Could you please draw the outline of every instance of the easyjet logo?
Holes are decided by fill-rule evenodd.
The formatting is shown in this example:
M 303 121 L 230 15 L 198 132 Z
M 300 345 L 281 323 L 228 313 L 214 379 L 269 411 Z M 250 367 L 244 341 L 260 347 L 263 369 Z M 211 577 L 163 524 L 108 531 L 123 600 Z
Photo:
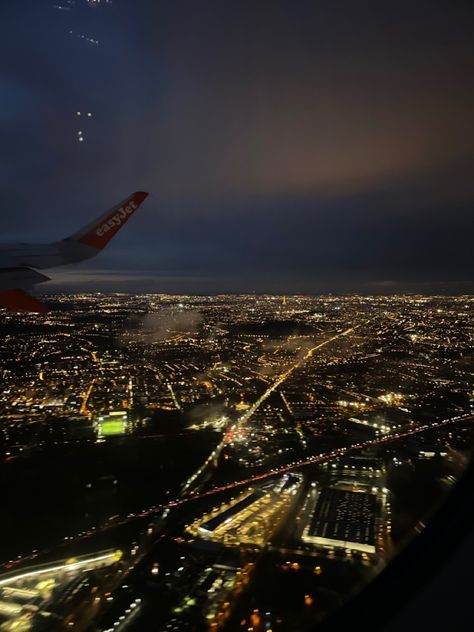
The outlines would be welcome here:
M 116 227 L 120 227 L 126 220 L 137 208 L 137 204 L 132 200 L 125 206 L 119 208 L 115 214 L 111 217 L 102 225 L 96 229 L 95 234 L 100 237 L 104 236 L 103 235 Z

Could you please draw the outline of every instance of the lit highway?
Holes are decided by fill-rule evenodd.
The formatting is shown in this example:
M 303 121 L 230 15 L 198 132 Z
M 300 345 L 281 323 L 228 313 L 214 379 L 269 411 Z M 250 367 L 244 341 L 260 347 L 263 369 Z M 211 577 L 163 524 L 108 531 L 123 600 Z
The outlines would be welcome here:
M 185 496 L 195 481 L 201 477 L 210 466 L 217 461 L 222 451 L 232 436 L 239 431 L 242 426 L 249 421 L 252 416 L 277 388 L 281 386 L 290 376 L 294 371 L 301 367 L 313 356 L 315 352 L 341 337 L 346 336 L 353 332 L 359 325 L 348 328 L 309 349 L 305 355 L 282 373 L 232 426 L 228 429 L 223 438 L 206 460 L 200 467 L 184 484 L 182 490 L 181 495 Z
M 306 354 L 278 377 L 277 379 L 249 409 L 244 413 L 231 430 L 234 431 L 238 430 L 241 425 L 245 424 L 274 391 L 286 381 L 294 371 L 301 367 L 313 356 L 315 352 L 341 337 L 346 336 L 353 332 L 359 325 L 357 325 L 337 334 L 309 349 Z
M 428 425 L 424 425 L 414 429 L 398 433 L 396 433 L 354 444 L 328 452 L 319 454 L 304 460 L 296 461 L 265 473 L 256 475 L 239 481 L 235 481 L 199 494 L 196 494 L 172 501 L 166 505 L 156 509 L 162 509 L 177 506 L 189 501 L 241 486 L 300 468 L 306 466 L 328 461 L 332 459 L 340 457 L 352 452 L 361 450 L 368 447 L 380 445 L 396 441 L 431 430 L 437 429 L 457 423 L 474 419 L 473 413 L 455 417 Z

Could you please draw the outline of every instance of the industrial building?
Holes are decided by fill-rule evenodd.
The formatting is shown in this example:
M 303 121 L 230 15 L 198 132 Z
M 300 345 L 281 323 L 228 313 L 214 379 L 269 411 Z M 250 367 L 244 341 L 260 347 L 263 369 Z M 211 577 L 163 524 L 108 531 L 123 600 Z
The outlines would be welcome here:
M 370 554 L 376 554 L 377 516 L 379 509 L 379 500 L 377 494 L 364 491 L 353 491 L 331 487 L 321 489 L 316 504 L 309 522 L 304 529 L 302 537 L 304 542 L 326 548 L 338 547 Z
M 249 490 L 225 506 L 217 508 L 208 515 L 198 520 L 189 527 L 188 531 L 194 535 L 204 539 L 222 543 L 228 546 L 237 546 L 244 544 L 259 546 L 264 546 L 273 531 L 295 500 L 296 495 L 302 484 L 302 476 L 298 474 L 287 474 L 274 481 Z

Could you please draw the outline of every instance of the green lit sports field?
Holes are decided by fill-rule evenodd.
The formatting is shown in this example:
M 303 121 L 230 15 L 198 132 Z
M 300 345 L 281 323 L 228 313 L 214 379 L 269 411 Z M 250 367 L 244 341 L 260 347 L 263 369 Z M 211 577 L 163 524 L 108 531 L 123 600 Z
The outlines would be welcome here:
M 118 435 L 126 433 L 126 422 L 122 420 L 118 421 L 107 421 L 102 423 L 100 427 L 100 431 L 101 435 L 106 436 Z

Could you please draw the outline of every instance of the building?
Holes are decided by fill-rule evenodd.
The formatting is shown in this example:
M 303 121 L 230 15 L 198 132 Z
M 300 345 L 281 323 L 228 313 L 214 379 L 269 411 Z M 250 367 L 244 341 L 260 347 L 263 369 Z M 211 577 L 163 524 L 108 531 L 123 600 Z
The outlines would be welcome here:
M 223 525 L 228 525 L 248 508 L 262 498 L 262 493 L 258 492 L 252 492 L 244 497 L 227 509 L 202 524 L 199 528 L 199 534 L 204 537 L 211 538 Z
M 303 479 L 301 474 L 286 474 L 277 479 L 249 490 L 234 500 L 195 521 L 188 529 L 190 533 L 203 539 L 221 543 L 230 547 L 243 545 L 265 546 L 269 538 L 295 501 Z
M 376 494 L 365 491 L 352 491 L 330 487 L 322 489 L 318 496 L 314 510 L 310 519 L 303 531 L 302 540 L 307 543 L 326 548 L 342 548 L 370 554 L 376 554 L 377 518 L 379 511 L 379 501 Z

